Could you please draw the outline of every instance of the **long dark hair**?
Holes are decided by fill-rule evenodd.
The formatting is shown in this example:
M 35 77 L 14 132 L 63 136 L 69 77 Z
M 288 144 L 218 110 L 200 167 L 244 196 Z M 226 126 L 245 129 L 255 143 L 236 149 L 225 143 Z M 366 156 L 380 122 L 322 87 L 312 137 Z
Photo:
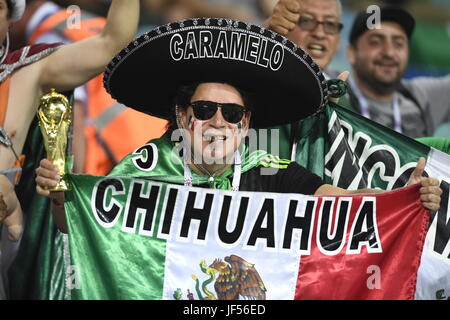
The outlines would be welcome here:
M 186 110 L 190 103 L 191 99 L 194 94 L 196 89 L 200 83 L 196 83 L 189 85 L 184 85 L 178 88 L 173 103 L 170 114 L 171 116 L 167 125 L 167 131 L 172 132 L 178 128 L 177 121 L 177 107 Z
M 11 0 L 6 0 L 8 12 L 7 15 L 8 19 L 11 18 L 12 14 L 13 7 L 12 4 Z

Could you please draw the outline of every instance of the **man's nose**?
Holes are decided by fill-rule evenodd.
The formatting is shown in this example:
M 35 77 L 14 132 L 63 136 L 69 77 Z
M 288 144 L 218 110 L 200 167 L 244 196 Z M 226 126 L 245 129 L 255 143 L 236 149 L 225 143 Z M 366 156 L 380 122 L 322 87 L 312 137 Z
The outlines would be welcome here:
M 209 120 L 210 125 L 216 128 L 220 128 L 225 126 L 226 124 L 226 122 L 224 118 L 223 118 L 221 106 L 220 108 L 219 106 L 216 112 L 213 117 Z
M 312 32 L 311 33 L 314 37 L 319 38 L 321 39 L 326 37 L 326 33 L 324 29 L 324 25 L 322 23 L 318 23 L 314 29 L 310 31 Z
M 382 49 L 384 51 L 382 51 L 385 56 L 393 58 L 396 54 L 396 49 L 393 43 L 389 41 L 386 41 L 383 46 Z

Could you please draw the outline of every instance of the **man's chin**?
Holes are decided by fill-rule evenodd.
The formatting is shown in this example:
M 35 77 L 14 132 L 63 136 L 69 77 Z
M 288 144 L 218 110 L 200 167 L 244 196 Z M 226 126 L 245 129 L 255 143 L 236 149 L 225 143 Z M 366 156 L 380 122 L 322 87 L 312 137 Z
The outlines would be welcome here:
M 398 75 L 398 72 L 394 75 L 380 74 L 376 74 L 374 77 L 372 84 L 377 90 L 377 91 L 386 92 L 388 93 L 396 90 L 401 81 L 402 77 Z
M 377 81 L 387 86 L 393 85 L 397 85 L 401 80 L 403 76 L 403 73 L 399 72 L 398 68 L 395 70 L 391 70 L 390 72 L 377 70 L 379 72 L 375 72 L 374 75 Z
M 214 152 L 210 154 L 209 153 L 205 154 L 203 154 L 203 161 L 205 164 L 212 165 L 224 165 L 233 164 L 234 162 L 233 156 L 223 154 L 225 153 L 218 152 Z
M 234 159 L 233 154 L 226 154 L 226 153 L 219 150 L 203 150 L 202 154 L 196 153 L 196 156 L 192 157 L 195 164 L 218 165 L 232 164 L 234 163 Z

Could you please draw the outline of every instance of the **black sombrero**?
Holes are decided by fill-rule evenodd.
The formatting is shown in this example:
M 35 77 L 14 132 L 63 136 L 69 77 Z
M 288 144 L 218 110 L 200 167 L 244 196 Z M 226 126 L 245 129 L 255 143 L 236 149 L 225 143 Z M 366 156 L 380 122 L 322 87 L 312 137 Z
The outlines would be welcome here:
M 139 111 L 165 119 L 170 118 L 175 93 L 180 86 L 200 82 L 221 82 L 233 85 L 253 94 L 254 98 L 253 126 L 262 127 L 290 123 L 304 118 L 318 111 L 327 101 L 327 84 L 321 70 L 307 53 L 286 38 L 276 33 L 258 26 L 229 19 L 215 18 L 198 18 L 167 24 L 144 34 L 128 45 L 109 63 L 104 74 L 104 84 L 107 91 L 119 102 Z

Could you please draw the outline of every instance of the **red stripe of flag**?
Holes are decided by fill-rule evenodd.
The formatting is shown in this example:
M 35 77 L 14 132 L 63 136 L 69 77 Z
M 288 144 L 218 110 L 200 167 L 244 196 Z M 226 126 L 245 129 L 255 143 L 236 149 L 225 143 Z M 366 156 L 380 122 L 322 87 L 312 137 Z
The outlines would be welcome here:
M 414 298 L 418 269 L 429 220 L 429 212 L 422 205 L 419 198 L 419 185 L 409 187 L 376 195 L 368 195 L 376 198 L 376 223 L 381 244 L 382 253 L 369 253 L 366 245 L 362 245 L 361 254 L 347 254 L 352 224 L 365 196 L 353 196 L 351 208 L 346 233 L 344 246 L 336 255 L 328 255 L 321 252 L 318 247 L 317 233 L 319 220 L 319 213 L 324 197 L 320 197 L 317 205 L 311 244 L 311 255 L 302 255 L 296 289 L 295 299 L 398 299 L 405 300 Z M 374 233 L 363 235 L 355 235 L 356 239 L 363 240 L 372 237 Z M 337 223 L 334 215 L 332 225 Z M 336 211 L 337 200 L 334 205 Z

